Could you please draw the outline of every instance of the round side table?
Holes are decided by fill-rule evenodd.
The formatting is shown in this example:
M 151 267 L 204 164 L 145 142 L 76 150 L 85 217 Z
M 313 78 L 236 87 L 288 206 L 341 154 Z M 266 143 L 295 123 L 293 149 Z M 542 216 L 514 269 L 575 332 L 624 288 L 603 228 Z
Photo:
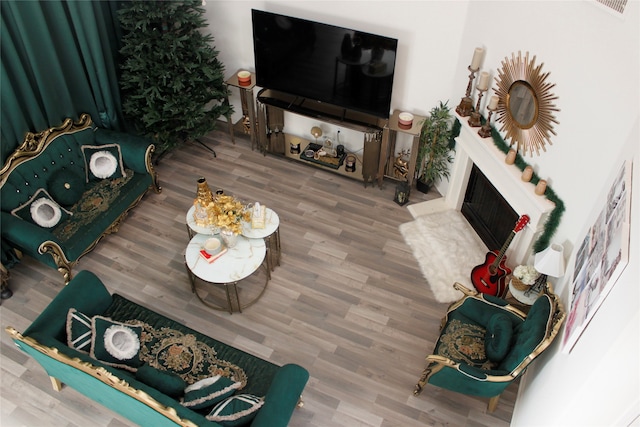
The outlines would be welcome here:
M 195 219 L 194 215 L 195 207 L 191 206 L 186 215 L 185 222 L 186 222 L 189 238 L 192 238 L 195 234 L 212 235 L 217 233 L 213 231 L 213 227 L 208 227 L 197 225 Z
M 511 281 L 509 283 L 509 290 L 512 296 L 519 302 L 526 305 L 531 306 L 540 295 L 540 293 L 535 294 L 533 293 L 526 294 L 526 291 L 519 290 L 513 285 Z
M 227 248 L 227 252 L 210 264 L 199 254 L 203 244 L 210 236 L 202 234 L 196 234 L 191 239 L 185 251 L 185 264 L 191 283 L 192 290 L 203 304 L 218 310 L 227 310 L 233 314 L 232 292 L 235 297 L 235 304 L 239 312 L 256 302 L 263 294 L 269 281 L 268 266 L 267 270 L 267 278 L 258 295 L 252 298 L 249 302 L 241 303 L 237 285 L 239 281 L 253 274 L 264 262 L 266 251 L 265 240 L 248 238 L 239 235 L 236 245 L 231 248 Z M 218 306 L 205 301 L 198 293 L 196 285 L 197 279 L 210 284 L 220 284 L 225 288 L 227 307 Z
M 242 235 L 248 238 L 264 239 L 267 250 L 266 258 L 269 271 L 273 271 L 275 269 L 275 265 L 280 265 L 280 256 L 281 252 L 279 228 L 279 217 L 276 212 L 269 208 L 265 208 L 265 228 L 252 228 L 250 222 L 243 222 Z

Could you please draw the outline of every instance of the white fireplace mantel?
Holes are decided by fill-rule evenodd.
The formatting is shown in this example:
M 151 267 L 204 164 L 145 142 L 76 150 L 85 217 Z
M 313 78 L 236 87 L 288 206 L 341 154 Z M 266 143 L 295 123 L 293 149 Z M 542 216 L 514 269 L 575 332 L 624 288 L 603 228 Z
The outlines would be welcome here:
M 478 135 L 479 128 L 473 128 L 468 125 L 468 118 L 456 116 L 461 123 L 460 135 L 456 139 L 455 159 L 451 169 L 448 188 L 443 198 L 424 203 L 432 203 L 432 207 L 425 210 L 429 211 L 448 209 L 461 210 L 472 167 L 475 164 L 487 178 L 519 216 L 526 214 L 531 218 L 529 224 L 515 236 L 507 252 L 510 266 L 525 263 L 531 255 L 532 247 L 536 240 L 542 232 L 549 213 L 554 209 L 555 205 L 544 196 L 536 195 L 534 191 L 535 187 L 532 183 L 522 181 L 521 177 L 522 173 L 517 166 L 505 164 L 505 154 L 498 149 L 491 138 L 483 138 Z M 501 248 L 489 248 L 496 251 Z

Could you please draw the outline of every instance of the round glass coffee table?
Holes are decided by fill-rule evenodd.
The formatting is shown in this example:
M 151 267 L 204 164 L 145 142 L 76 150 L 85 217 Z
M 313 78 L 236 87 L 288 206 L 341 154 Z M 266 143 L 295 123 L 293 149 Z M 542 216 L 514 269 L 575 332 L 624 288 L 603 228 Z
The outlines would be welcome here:
M 191 239 L 185 251 L 185 264 L 190 280 L 192 290 L 203 304 L 218 310 L 227 310 L 232 314 L 236 307 L 239 312 L 256 302 L 264 294 L 269 278 L 269 273 L 267 268 L 266 279 L 263 284 L 253 279 L 251 285 L 254 291 L 247 302 L 241 303 L 238 288 L 238 282 L 251 276 L 263 265 L 265 259 L 266 247 L 264 240 L 244 237 L 239 235 L 235 247 L 227 248 L 227 252 L 210 264 L 199 254 L 204 242 L 212 236 L 201 234 L 196 234 Z M 226 299 L 226 307 L 215 304 L 202 298 L 198 292 L 196 285 L 198 279 L 206 283 L 222 285 L 225 289 Z

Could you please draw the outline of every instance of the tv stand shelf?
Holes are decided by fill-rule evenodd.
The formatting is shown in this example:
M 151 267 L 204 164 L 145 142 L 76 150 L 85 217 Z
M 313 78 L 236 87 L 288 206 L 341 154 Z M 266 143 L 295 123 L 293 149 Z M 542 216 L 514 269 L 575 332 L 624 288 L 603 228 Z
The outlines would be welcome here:
M 280 155 L 364 181 L 366 186 L 367 182 L 374 182 L 379 179 L 378 172 L 381 146 L 386 145 L 382 139 L 387 137 L 388 132 L 383 132 L 388 127 L 388 120 L 329 104 L 268 89 L 261 89 L 256 98 L 258 113 L 258 145 L 264 153 L 268 152 Z M 290 154 L 289 145 L 292 140 L 299 141 L 303 151 L 306 146 L 307 140 L 284 132 L 284 111 L 311 118 L 338 126 L 365 133 L 363 150 L 361 155 L 357 156 L 357 163 L 356 172 L 346 172 L 344 165 L 336 169 L 301 159 L 298 153 Z M 366 138 L 372 134 L 376 137 Z

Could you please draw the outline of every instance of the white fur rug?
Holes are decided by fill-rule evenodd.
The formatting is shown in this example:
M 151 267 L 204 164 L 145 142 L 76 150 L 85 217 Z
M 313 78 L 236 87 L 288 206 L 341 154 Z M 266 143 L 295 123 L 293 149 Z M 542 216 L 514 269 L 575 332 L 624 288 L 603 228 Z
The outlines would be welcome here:
M 453 283 L 458 282 L 471 289 L 470 274 L 474 267 L 484 262 L 487 248 L 460 212 L 453 210 L 446 210 L 417 217 L 414 221 L 400 225 L 399 229 L 403 236 L 406 243 L 412 248 L 414 256 L 420 265 L 423 274 L 437 301 L 445 303 L 455 301 L 461 298 L 462 294 L 453 288 Z

